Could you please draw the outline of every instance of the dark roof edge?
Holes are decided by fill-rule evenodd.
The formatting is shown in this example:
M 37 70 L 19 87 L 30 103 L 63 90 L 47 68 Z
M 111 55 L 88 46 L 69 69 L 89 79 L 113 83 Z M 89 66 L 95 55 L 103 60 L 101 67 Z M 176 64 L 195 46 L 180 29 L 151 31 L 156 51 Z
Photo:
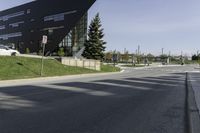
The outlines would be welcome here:
M 36 0 L 29 2 L 19 5 L 6 9 L 0 11 L 0 14 L 8 11 L 8 10 L 12 10 L 12 9 L 26 6 L 35 2 L 37 2 L 37 0 Z

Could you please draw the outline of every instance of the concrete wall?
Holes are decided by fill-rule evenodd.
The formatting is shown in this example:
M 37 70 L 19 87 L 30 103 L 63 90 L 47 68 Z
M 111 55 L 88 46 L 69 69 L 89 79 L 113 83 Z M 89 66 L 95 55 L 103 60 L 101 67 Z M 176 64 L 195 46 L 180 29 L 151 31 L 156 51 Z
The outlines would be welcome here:
M 101 65 L 100 61 L 96 60 L 82 59 L 67 58 L 61 58 L 61 63 L 68 66 L 73 66 L 86 68 L 99 71 L 101 70 Z

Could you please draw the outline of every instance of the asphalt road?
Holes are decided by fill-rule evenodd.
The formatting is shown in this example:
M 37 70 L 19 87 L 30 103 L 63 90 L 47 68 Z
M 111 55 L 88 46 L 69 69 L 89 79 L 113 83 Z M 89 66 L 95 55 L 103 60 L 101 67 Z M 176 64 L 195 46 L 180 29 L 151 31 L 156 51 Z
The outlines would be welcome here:
M 187 123 L 185 113 L 185 102 L 186 98 L 185 81 L 185 71 L 194 71 L 194 67 L 190 66 L 184 67 L 176 67 L 158 68 L 140 69 L 136 70 L 129 68 L 124 73 L 96 76 L 89 76 L 78 78 L 57 80 L 53 81 L 37 82 L 14 86 L 10 83 L 8 86 L 0 87 L 0 133 L 186 133 L 186 127 Z

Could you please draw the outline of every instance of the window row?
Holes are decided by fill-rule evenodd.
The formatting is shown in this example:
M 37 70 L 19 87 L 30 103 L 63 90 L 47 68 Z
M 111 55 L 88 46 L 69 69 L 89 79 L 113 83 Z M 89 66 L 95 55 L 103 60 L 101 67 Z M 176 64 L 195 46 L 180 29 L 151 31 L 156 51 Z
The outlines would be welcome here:
M 42 29 L 42 31 L 46 31 L 53 30 L 63 29 L 65 27 L 63 26 L 59 26 L 57 27 L 50 27 Z
M 3 26 L 0 26 L 0 30 L 2 30 L 6 28 L 5 25 L 1 25 Z
M 0 20 L 6 21 L 14 17 L 16 17 L 24 15 L 26 13 L 24 11 L 20 11 L 20 12 L 13 13 L 8 15 L 2 16 L 1 15 Z
M 0 39 L 7 40 L 7 39 L 17 37 L 22 36 L 22 33 L 20 32 L 15 32 L 17 33 L 12 33 L 8 34 L 0 35 Z
M 19 21 L 21 22 L 18 22 L 14 23 L 8 25 L 13 28 L 18 27 L 19 27 L 19 25 L 24 23 L 24 21 Z M 3 30 L 7 28 L 5 27 L 7 26 L 3 25 L 1 27 L 0 25 L 0 30 Z
M 63 21 L 66 14 L 67 15 L 72 14 L 78 12 L 75 10 L 73 11 L 71 11 L 57 14 L 51 15 L 44 17 L 44 21 L 46 22 L 47 21 L 52 21 L 56 22 L 59 21 Z
M 20 21 L 22 22 L 18 22 L 10 24 L 8 25 L 14 28 L 17 27 L 19 27 L 19 25 L 24 23 L 24 21 Z
M 63 21 L 66 14 L 67 15 L 72 14 L 78 12 L 75 10 L 71 11 L 66 12 L 53 15 L 51 15 L 44 17 L 44 21 L 55 21 L 55 22 L 59 21 Z M 19 12 L 18 12 L 10 14 L 3 16 L 0 17 L 0 21 L 6 21 L 12 18 L 20 16 L 25 15 L 25 11 L 21 11 Z M 28 14 L 32 11 L 30 9 L 27 9 L 27 14 Z M 31 19 L 31 21 L 34 21 L 34 19 Z

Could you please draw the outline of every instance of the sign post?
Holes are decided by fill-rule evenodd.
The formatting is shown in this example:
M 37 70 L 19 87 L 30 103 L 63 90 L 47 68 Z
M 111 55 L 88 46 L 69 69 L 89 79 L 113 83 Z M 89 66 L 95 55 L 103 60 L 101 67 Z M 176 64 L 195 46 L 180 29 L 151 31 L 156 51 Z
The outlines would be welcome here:
M 118 55 L 115 53 L 114 52 L 112 59 L 113 57 L 114 67 L 115 67 L 118 59 Z
M 45 46 L 47 43 L 48 37 L 45 35 L 43 35 L 42 42 L 43 51 L 42 52 L 41 66 L 40 76 L 44 75 L 43 74 L 44 62 Z

